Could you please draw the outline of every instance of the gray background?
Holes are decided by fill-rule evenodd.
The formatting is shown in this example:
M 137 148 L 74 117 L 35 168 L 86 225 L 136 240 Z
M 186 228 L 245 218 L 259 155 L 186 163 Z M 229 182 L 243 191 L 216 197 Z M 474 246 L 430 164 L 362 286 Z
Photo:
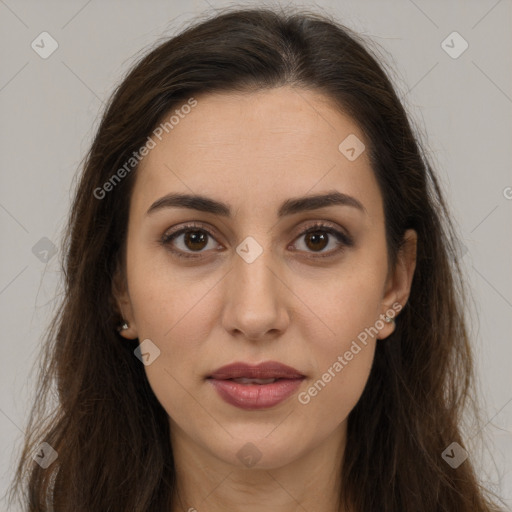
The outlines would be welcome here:
M 44 253 L 34 254 L 33 247 L 51 247 L 44 237 L 59 246 L 59 237 L 67 215 L 73 177 L 98 125 L 104 102 L 134 58 L 163 36 L 171 36 L 198 13 L 233 4 L 211 0 L 183 1 L 30 1 L 0 0 L 0 70 L 1 148 L 0 227 L 2 235 L 0 277 L 0 308 L 2 335 L 0 382 L 0 492 L 3 497 L 12 473 L 32 397 L 34 381 L 31 371 L 39 349 L 40 337 L 58 303 L 59 253 L 42 262 Z M 468 441 L 482 433 L 489 442 L 483 456 L 469 451 L 483 479 L 512 505 L 512 345 L 510 335 L 512 325 L 511 218 L 512 198 L 511 152 L 512 98 L 512 0 L 449 1 L 399 0 L 294 3 L 333 14 L 344 24 L 373 39 L 381 48 L 383 62 L 392 69 L 393 79 L 430 152 L 463 239 L 464 264 L 475 301 L 472 333 L 486 424 L 482 432 L 467 431 Z M 455 30 L 469 43 L 469 48 L 456 59 L 447 54 L 440 43 Z M 30 45 L 45 30 L 58 42 L 58 50 L 43 60 Z M 236 5 L 262 5 L 258 2 L 240 2 Z

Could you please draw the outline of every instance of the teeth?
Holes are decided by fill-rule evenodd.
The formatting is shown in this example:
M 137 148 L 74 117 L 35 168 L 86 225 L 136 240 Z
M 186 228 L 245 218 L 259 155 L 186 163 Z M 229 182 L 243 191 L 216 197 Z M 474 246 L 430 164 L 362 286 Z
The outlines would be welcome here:
M 275 382 L 278 379 L 272 378 L 266 379 L 246 378 L 238 378 L 234 379 L 231 379 L 235 382 L 243 384 L 267 384 Z

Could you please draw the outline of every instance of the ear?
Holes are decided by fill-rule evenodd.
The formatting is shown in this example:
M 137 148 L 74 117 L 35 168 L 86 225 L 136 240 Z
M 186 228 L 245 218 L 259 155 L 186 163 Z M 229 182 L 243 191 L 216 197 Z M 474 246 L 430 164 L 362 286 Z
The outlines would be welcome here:
M 126 339 L 136 339 L 138 334 L 133 313 L 132 306 L 128 291 L 126 276 L 120 269 L 118 265 L 112 280 L 112 295 L 119 313 L 123 320 L 128 325 L 128 329 L 119 330 L 119 334 Z
M 382 301 L 384 311 L 392 310 L 397 313 L 404 307 L 408 300 L 416 266 L 417 242 L 417 234 L 415 230 L 409 229 L 404 233 L 404 243 L 398 252 L 396 265 L 386 282 L 384 294 Z M 384 325 L 379 334 L 377 339 L 384 339 L 390 335 L 395 329 L 395 323 L 391 322 Z

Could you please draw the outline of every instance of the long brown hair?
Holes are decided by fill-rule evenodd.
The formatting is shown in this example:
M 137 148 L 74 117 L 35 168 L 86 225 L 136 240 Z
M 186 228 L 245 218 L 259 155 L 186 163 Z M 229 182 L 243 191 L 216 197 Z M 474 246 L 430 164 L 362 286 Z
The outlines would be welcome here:
M 161 511 L 170 509 L 175 480 L 168 417 L 149 386 L 142 364 L 132 353 L 137 344 L 121 338 L 115 329 L 121 320 L 113 299 L 112 278 L 123 263 L 130 198 L 137 166 L 129 167 L 115 183 L 112 178 L 144 143 L 161 120 L 173 109 L 199 94 L 223 91 L 256 91 L 288 85 L 321 92 L 358 123 L 369 142 L 367 149 L 384 202 L 387 247 L 390 265 L 395 265 L 405 229 L 412 228 L 418 232 L 417 263 L 409 300 L 397 319 L 394 333 L 377 344 L 373 368 L 361 398 L 348 417 L 348 435 L 340 485 L 340 499 L 352 512 L 427 512 L 438 511 L 479 512 L 497 510 L 477 478 L 470 458 L 454 469 L 441 455 L 453 441 L 464 447 L 461 430 L 462 414 L 468 404 L 473 405 L 473 361 L 464 311 L 467 296 L 460 264 L 457 237 L 437 179 L 386 72 L 363 38 L 326 15 L 302 10 L 234 9 L 197 21 L 181 33 L 154 48 L 136 64 L 112 95 L 83 166 L 63 243 L 64 294 L 62 304 L 47 332 L 38 390 L 13 488 L 29 511 Z M 59 455 L 45 470 L 31 458 L 42 441 L 48 443 Z M 55 396 L 58 406 L 47 409 Z

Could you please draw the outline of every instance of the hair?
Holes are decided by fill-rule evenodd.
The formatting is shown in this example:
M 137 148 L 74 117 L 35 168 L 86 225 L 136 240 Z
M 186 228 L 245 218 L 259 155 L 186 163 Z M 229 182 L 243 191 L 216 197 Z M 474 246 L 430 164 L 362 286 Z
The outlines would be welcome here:
M 359 125 L 368 142 L 366 149 L 383 198 L 388 261 L 393 269 L 407 228 L 418 232 L 417 261 L 408 302 L 397 319 L 395 332 L 377 344 L 373 365 L 364 393 L 348 417 L 347 443 L 341 467 L 340 503 L 352 512 L 424 512 L 439 511 L 478 512 L 499 510 L 477 477 L 470 458 L 454 470 L 442 457 L 442 452 L 454 441 L 464 446 L 461 432 L 464 412 L 469 404 L 478 413 L 473 396 L 474 364 L 465 315 L 467 293 L 457 249 L 456 232 L 438 181 L 386 72 L 363 38 L 327 15 L 312 12 L 261 8 L 237 8 L 201 18 L 141 56 L 112 94 L 83 165 L 62 244 L 63 302 L 45 334 L 37 394 L 29 417 L 27 432 L 12 488 L 30 511 L 150 511 L 170 509 L 176 485 L 168 416 L 150 388 L 143 366 L 133 353 L 139 340 L 124 340 L 115 329 L 122 321 L 113 296 L 114 275 L 124 268 L 129 205 L 137 166 L 99 199 L 96 192 L 131 158 L 165 116 L 192 97 L 215 92 L 250 93 L 285 86 L 321 93 Z M 59 453 L 56 461 L 44 470 L 30 456 L 45 441 Z

